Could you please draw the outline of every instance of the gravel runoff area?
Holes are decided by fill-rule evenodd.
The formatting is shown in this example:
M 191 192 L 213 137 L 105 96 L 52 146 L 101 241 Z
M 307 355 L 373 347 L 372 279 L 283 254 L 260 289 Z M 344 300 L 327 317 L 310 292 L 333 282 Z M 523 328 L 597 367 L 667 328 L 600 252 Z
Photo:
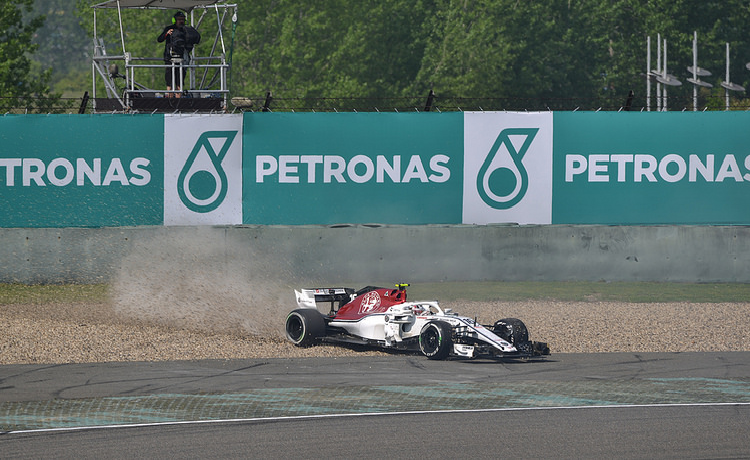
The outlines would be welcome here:
M 131 361 L 143 361 L 374 355 L 382 352 L 357 350 L 339 346 L 324 345 L 307 348 L 295 348 L 283 338 L 283 321 L 291 307 L 266 308 L 262 311 L 207 306 L 203 310 L 177 314 L 173 311 L 150 315 L 120 307 L 115 303 L 53 303 L 40 305 L 22 304 L 0 306 L 0 364 L 44 364 Z M 443 306 L 487 324 L 504 317 L 518 317 L 527 324 L 532 340 L 547 341 L 553 353 L 736 351 L 750 351 L 750 303 L 664 303 L 562 302 L 537 300 L 520 302 L 443 302 Z

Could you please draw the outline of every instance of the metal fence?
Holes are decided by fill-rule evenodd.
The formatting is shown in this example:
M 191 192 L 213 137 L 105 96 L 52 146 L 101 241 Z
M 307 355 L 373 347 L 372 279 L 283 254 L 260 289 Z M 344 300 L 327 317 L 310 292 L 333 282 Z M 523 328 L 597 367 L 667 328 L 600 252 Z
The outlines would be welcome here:
M 657 111 L 657 100 L 654 95 L 648 101 L 644 95 L 589 98 L 475 97 L 465 97 L 443 96 L 431 92 L 427 95 L 404 97 L 275 97 L 271 93 L 247 97 L 232 97 L 226 112 L 256 111 L 283 112 L 363 112 L 464 111 Z M 87 92 L 82 97 L 72 98 L 37 97 L 29 98 L 0 97 L 0 114 L 49 113 L 91 113 L 92 105 Z M 669 111 L 726 111 L 725 96 L 717 95 L 701 95 L 695 108 L 692 96 L 678 95 L 663 98 Z M 750 110 L 750 98 L 733 96 L 728 110 Z

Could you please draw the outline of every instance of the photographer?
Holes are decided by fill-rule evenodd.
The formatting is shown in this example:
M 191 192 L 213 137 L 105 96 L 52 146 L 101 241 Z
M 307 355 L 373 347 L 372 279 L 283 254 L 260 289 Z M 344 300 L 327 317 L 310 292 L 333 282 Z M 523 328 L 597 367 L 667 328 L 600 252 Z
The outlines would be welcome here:
M 182 11 L 178 11 L 174 16 L 172 20 L 172 24 L 165 27 L 163 31 L 157 38 L 158 43 L 165 42 L 164 57 L 164 61 L 167 66 L 165 69 L 165 79 L 167 91 L 177 90 L 182 91 L 184 84 L 186 69 L 182 66 L 189 63 L 190 59 L 190 53 L 195 45 L 200 42 L 200 35 L 197 30 L 189 26 L 185 26 L 186 16 Z M 166 93 L 167 97 L 171 97 L 173 93 Z M 178 92 L 175 97 L 180 97 L 180 93 Z M 179 67 L 173 68 L 173 64 Z

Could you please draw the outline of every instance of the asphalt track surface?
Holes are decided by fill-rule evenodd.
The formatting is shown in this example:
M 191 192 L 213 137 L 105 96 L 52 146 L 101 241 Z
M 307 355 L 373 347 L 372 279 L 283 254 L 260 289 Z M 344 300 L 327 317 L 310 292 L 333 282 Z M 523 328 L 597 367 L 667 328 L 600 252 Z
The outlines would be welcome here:
M 276 458 L 289 455 L 308 458 L 413 457 L 617 458 L 750 458 L 750 352 L 728 353 L 662 353 L 560 354 L 534 362 L 431 361 L 419 356 L 395 355 L 376 357 L 50 365 L 13 365 L 0 367 L 0 441 L 0 458 L 139 458 L 148 457 L 223 458 Z

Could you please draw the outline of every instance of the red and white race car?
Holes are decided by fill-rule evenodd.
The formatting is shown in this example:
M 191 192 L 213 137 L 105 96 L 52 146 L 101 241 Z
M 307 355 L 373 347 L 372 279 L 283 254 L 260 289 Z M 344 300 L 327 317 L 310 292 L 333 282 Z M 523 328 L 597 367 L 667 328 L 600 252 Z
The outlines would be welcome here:
M 436 301 L 406 302 L 406 284 L 397 284 L 395 289 L 381 288 L 370 286 L 357 290 L 349 288 L 314 288 L 295 291 L 298 307 L 287 316 L 285 329 L 287 338 L 297 346 L 310 346 L 322 341 L 364 345 L 420 352 L 430 359 L 444 359 L 450 356 L 469 358 L 483 357 L 500 358 L 504 357 L 527 358 L 549 355 L 550 351 L 546 343 L 529 341 L 527 328 L 522 321 L 512 318 L 498 320 L 492 325 L 481 325 L 474 319 L 457 315 L 449 309 L 443 310 Z M 330 304 L 328 313 L 324 314 L 319 311 L 319 304 Z

